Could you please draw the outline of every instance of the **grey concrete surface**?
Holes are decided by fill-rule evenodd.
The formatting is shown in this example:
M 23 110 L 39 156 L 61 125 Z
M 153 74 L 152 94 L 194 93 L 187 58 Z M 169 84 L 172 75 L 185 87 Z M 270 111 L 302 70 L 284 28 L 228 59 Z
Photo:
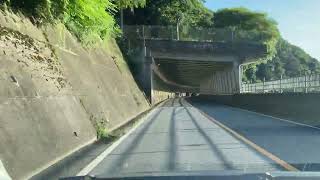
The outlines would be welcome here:
M 95 140 L 96 136 L 95 124 L 102 122 L 111 131 L 150 107 L 143 94 L 137 86 L 117 45 L 115 40 L 100 42 L 99 47 L 91 48 L 85 47 L 61 24 L 49 24 L 45 27 L 34 26 L 29 20 L 21 15 L 0 11 L 0 134 L 0 158 L 9 175 L 15 180 L 27 179 L 48 167 L 80 148 Z
M 144 123 L 140 126 L 114 150 L 97 166 L 89 173 L 91 175 L 108 177 L 117 176 L 130 176 L 139 174 L 152 173 L 178 172 L 221 171 L 225 170 L 247 172 L 264 172 L 282 169 L 272 161 L 261 155 L 235 138 L 227 132 L 209 120 L 196 109 L 187 105 L 184 99 L 174 99 L 165 102 L 163 106 L 159 107 L 148 115 Z
M 170 92 L 174 91 L 179 92 L 180 88 L 182 92 L 191 92 L 200 93 L 214 92 L 220 94 L 234 94 L 240 92 L 240 88 L 238 84 L 239 80 L 239 64 L 256 61 L 257 57 L 264 56 L 267 50 L 265 45 L 259 44 L 252 42 L 229 42 L 189 41 L 183 41 L 156 39 L 139 39 L 139 36 L 134 36 L 134 32 L 126 35 L 126 41 L 122 43 L 123 52 L 126 52 L 130 62 L 134 70 L 138 80 L 147 93 L 148 97 L 152 96 L 149 90 L 154 88 L 150 82 L 149 76 L 158 76 L 162 81 L 168 85 L 155 90 L 165 89 L 164 91 Z
M 308 124 L 308 125 L 320 127 L 320 123 L 319 119 L 320 115 L 319 107 L 320 103 L 320 94 L 318 93 L 269 93 L 263 94 L 247 94 L 225 95 L 201 95 L 197 97 L 193 97 L 194 101 L 199 100 L 202 102 L 209 101 L 249 110 L 290 120 L 300 123 Z
M 91 162 L 95 159 L 108 148 L 112 147 L 113 143 L 123 136 L 128 132 L 138 123 L 143 120 L 143 119 L 148 113 L 161 104 L 161 102 L 153 107 L 142 113 L 137 116 L 118 128 L 113 131 L 109 132 L 111 134 L 106 138 L 100 139 L 84 147 L 51 166 L 40 173 L 29 179 L 32 180 L 55 180 L 60 179 L 66 177 L 70 177 L 75 176 L 84 168 Z M 1 165 L 0 167 L 0 173 L 1 171 Z M 1 177 L 0 175 L 0 180 L 2 180 Z
M 97 141 L 79 150 L 67 157 L 38 174 L 29 179 L 32 180 L 56 180 L 65 177 L 76 176 L 77 173 L 89 163 L 102 153 L 106 148 L 110 146 L 111 142 L 107 142 Z
M 313 128 L 292 123 L 286 121 L 282 121 L 277 118 L 270 117 L 236 108 L 215 103 L 211 101 L 198 100 L 191 101 L 194 106 L 200 109 L 215 119 L 244 136 L 256 144 L 262 147 L 278 157 L 302 171 L 320 171 L 320 158 L 319 154 L 320 150 L 320 130 Z

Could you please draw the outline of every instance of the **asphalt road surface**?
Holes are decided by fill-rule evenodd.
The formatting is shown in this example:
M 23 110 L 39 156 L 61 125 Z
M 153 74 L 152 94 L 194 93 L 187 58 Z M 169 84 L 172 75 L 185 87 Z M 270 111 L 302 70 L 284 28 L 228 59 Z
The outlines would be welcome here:
M 295 167 L 302 171 L 320 171 L 320 128 L 314 128 L 295 123 L 290 121 L 286 121 L 281 119 L 263 115 L 248 111 L 218 104 L 212 102 L 198 101 L 195 98 L 191 103 L 196 107 L 203 111 L 211 117 L 239 133 L 246 137 L 251 141 Z
M 198 111 L 198 109 L 189 105 L 186 100 L 177 98 L 166 102 L 161 106 L 156 108 L 147 115 L 145 121 L 136 129 L 131 133 L 112 151 L 105 156 L 89 173 L 90 175 L 106 177 L 142 175 L 146 173 L 194 172 L 233 171 L 239 171 L 247 173 L 262 173 L 270 171 L 285 170 L 280 165 L 232 135 Z M 232 119 L 239 121 L 234 127 L 239 127 L 247 123 L 246 118 L 254 115 L 242 111 L 238 114 L 234 114 L 234 110 L 227 107 L 209 104 L 205 106 L 194 102 L 195 106 L 202 108 L 215 118 L 221 118 L 222 122 L 232 122 Z M 265 135 L 261 132 L 270 127 L 255 127 L 252 131 L 257 136 Z M 283 126 L 277 127 L 270 124 L 273 128 L 274 133 L 279 132 Z M 255 115 L 256 120 L 261 122 L 267 120 L 260 117 Z M 284 151 L 289 152 L 291 147 L 283 147 Z M 274 145 L 281 145 L 281 141 L 276 140 Z M 267 136 L 273 136 L 269 132 Z M 269 137 L 261 138 L 267 140 Z M 214 112 L 219 109 L 218 113 Z

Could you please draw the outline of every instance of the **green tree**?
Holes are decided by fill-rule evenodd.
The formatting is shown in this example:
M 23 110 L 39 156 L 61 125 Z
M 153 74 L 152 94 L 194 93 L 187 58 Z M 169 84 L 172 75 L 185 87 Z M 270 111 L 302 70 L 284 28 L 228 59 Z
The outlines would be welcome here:
M 270 60 L 270 59 L 275 56 L 276 52 L 276 45 L 280 36 L 280 34 L 275 21 L 269 18 L 267 14 L 258 12 L 254 12 L 249 10 L 245 8 L 233 8 L 229 9 L 222 9 L 215 12 L 213 20 L 214 20 L 214 27 L 219 28 L 229 28 L 234 31 L 235 38 L 247 39 L 252 41 L 261 42 L 267 45 L 268 49 L 268 56 L 265 58 Z
M 125 19 L 128 19 L 127 23 L 131 24 L 150 25 L 160 25 L 165 26 L 172 25 L 176 26 L 178 24 L 192 26 L 212 26 L 213 19 L 213 12 L 204 6 L 203 0 L 148 0 L 146 3 L 144 8 L 138 8 L 134 9 L 134 12 L 130 11 L 129 10 L 125 11 Z
M 272 79 L 273 75 L 273 69 L 272 65 L 271 65 L 267 63 L 262 63 L 257 66 L 257 68 L 256 75 L 257 79 L 261 80 L 265 80 L 268 81 Z
M 204 1 L 198 0 L 162 0 L 162 2 L 158 8 L 160 16 L 160 18 L 163 24 L 174 25 L 180 24 L 189 25 L 198 25 L 198 22 L 203 21 L 207 21 L 201 18 L 206 18 L 208 17 L 202 17 L 205 15 L 209 15 L 209 17 L 213 15 L 212 14 L 208 9 L 204 7 L 203 2 Z
M 257 70 L 256 74 L 256 78 L 252 75 L 243 79 L 247 81 L 252 81 L 257 79 L 262 81 L 264 77 L 267 79 L 280 79 L 281 75 L 282 77 L 287 78 L 299 76 L 312 73 L 320 73 L 320 64 L 318 60 L 312 57 L 300 48 L 291 44 L 284 39 L 280 38 L 276 46 L 276 54 L 274 58 L 270 61 L 266 62 L 267 66 L 272 67 L 272 72 L 271 75 L 268 69 L 264 69 L 263 65 L 258 64 L 250 66 L 256 66 Z M 246 72 L 243 74 L 252 73 L 252 71 Z
M 285 75 L 286 71 L 283 66 L 285 65 L 283 64 L 285 63 L 281 62 L 281 60 L 278 57 L 274 58 L 271 62 L 274 66 L 274 70 L 273 79 L 279 79 Z
M 114 0 L 113 3 L 120 9 L 133 8 L 144 7 L 146 3 L 146 0 Z
M 49 0 L 2 0 L 4 1 L 0 1 L 1 4 L 5 4 L 15 10 L 18 10 L 24 13 L 24 14 L 37 20 L 38 23 L 45 22 L 51 22 L 55 19 L 60 18 L 62 18 L 67 7 L 68 1 L 69 0 L 53 0 L 55 1 Z
M 124 21 L 123 9 L 131 8 L 130 9 L 141 7 L 144 7 L 146 3 L 146 0 L 116 0 L 112 2 L 118 7 L 116 8 L 120 9 L 120 23 L 121 29 L 123 29 Z
M 245 78 L 243 79 L 246 79 L 250 82 L 256 82 L 256 75 L 257 67 L 254 65 L 250 65 L 246 67 L 243 68 L 245 68 L 244 70 L 244 74 Z
M 112 13 L 115 11 L 115 6 L 108 0 L 69 0 L 65 14 L 64 21 L 65 25 L 83 42 L 86 44 L 94 44 L 97 40 L 102 39 L 102 40 L 112 36 L 117 29 Z

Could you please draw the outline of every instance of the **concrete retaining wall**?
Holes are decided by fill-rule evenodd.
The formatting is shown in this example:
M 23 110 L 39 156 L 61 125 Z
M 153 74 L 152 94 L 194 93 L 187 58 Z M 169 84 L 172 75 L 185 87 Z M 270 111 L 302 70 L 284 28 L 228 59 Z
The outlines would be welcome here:
M 287 94 L 253 94 L 233 95 L 218 96 L 202 95 L 193 99 L 196 100 L 201 100 L 207 102 L 215 102 L 253 111 L 286 119 L 314 126 L 320 127 L 320 112 L 319 108 L 320 104 L 320 94 L 289 93 Z
M 133 117 L 149 108 L 149 104 L 137 86 L 114 40 L 107 42 L 101 42 L 97 48 L 84 48 L 66 29 L 62 24 L 47 27 L 40 29 L 32 25 L 28 19 L 8 12 L 0 12 L 0 44 L 1 48 L 0 55 L 0 159 L 12 179 L 24 179 L 33 175 L 74 150 L 94 140 L 96 136 L 95 126 L 98 122 L 111 130 L 121 125 Z

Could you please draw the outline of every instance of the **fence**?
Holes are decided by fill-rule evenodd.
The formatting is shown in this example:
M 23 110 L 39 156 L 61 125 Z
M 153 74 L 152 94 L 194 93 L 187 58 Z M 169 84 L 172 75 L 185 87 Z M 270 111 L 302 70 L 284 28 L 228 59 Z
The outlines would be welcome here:
M 320 92 L 320 74 L 315 74 L 313 75 L 308 75 L 299 77 L 284 79 L 258 83 L 242 83 L 241 88 L 241 93 L 273 93 L 294 92 L 306 92 L 304 93 L 313 92 Z
M 178 28 L 175 26 L 147 26 L 141 25 L 133 26 L 128 25 L 124 26 L 123 33 L 124 37 L 130 38 L 149 39 L 175 40 L 196 41 L 202 41 L 213 42 L 211 41 L 228 42 L 246 41 L 263 42 L 267 38 L 263 32 L 254 31 L 236 30 L 229 28 L 220 28 L 222 29 L 214 28 L 209 28 L 193 27 L 183 26 Z

